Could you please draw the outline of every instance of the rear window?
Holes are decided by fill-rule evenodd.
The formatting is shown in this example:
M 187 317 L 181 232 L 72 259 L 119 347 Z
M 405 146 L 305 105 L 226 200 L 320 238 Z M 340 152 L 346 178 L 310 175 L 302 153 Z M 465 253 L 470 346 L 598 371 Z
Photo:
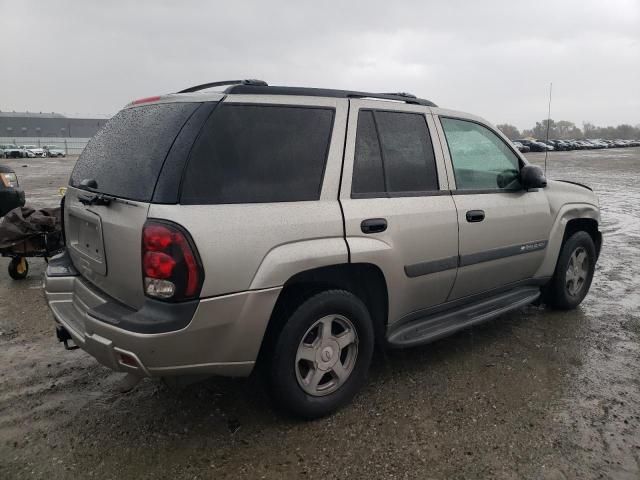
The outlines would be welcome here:
M 193 148 L 182 186 L 181 204 L 224 204 L 299 201 L 319 199 L 332 128 L 334 113 L 333 109 L 311 107 L 260 105 L 223 104 L 216 109 L 208 121 Z
M 99 192 L 128 199 L 147 202 L 151 200 L 154 188 L 163 163 L 172 144 L 183 125 L 199 104 L 195 103 L 168 103 L 143 106 L 123 110 L 110 120 L 105 125 L 88 144 L 80 156 L 71 175 L 70 185 L 77 187 L 83 179 L 94 179 L 97 183 Z

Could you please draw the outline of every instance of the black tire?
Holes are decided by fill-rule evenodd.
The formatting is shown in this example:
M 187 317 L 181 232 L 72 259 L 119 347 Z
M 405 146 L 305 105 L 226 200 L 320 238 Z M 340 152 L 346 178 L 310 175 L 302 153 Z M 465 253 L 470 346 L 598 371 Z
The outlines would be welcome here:
M 22 258 L 12 258 L 9 264 L 8 268 L 8 272 L 11 278 L 15 280 L 21 280 L 26 278 L 28 274 L 29 270 L 29 265 L 26 259 Z
M 356 394 L 365 384 L 374 348 L 374 330 L 369 311 L 361 300 L 351 293 L 343 290 L 328 290 L 309 297 L 300 304 L 286 321 L 275 342 L 269 360 L 269 390 L 275 407 L 295 416 L 307 419 L 319 418 L 330 414 L 351 401 Z M 349 319 L 357 336 L 355 363 L 346 380 L 333 391 L 320 396 L 312 395 L 304 391 L 298 379 L 297 371 L 300 367 L 296 359 L 298 348 L 310 329 L 319 319 L 335 315 Z
M 597 259 L 595 245 L 590 235 L 584 231 L 578 231 L 569 237 L 562 246 L 554 274 L 549 284 L 545 287 L 544 298 L 546 304 L 554 308 L 564 310 L 568 310 L 576 308 L 583 300 L 588 292 L 594 275 L 596 259 Z M 588 264 L 585 268 L 587 272 L 586 277 L 581 283 L 577 291 L 571 292 L 571 288 L 567 284 L 572 282 L 567 276 L 572 257 L 575 252 L 585 251 Z

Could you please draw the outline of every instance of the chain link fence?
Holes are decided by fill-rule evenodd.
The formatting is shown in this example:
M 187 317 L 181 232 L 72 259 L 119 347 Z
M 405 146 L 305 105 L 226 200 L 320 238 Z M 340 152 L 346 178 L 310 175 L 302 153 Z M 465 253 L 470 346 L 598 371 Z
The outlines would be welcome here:
M 83 150 L 91 138 L 65 138 L 43 137 L 0 137 L 0 145 L 14 145 L 20 147 L 25 146 L 34 146 L 40 148 L 44 146 L 55 147 L 64 151 L 66 155 L 79 155 Z

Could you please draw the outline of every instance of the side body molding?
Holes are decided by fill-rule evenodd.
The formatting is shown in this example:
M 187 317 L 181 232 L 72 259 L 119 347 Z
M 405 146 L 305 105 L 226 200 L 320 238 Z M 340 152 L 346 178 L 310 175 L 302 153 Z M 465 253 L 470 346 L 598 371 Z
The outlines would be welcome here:
M 559 208 L 549 235 L 549 239 L 546 250 L 546 254 L 540 267 L 534 276 L 535 278 L 546 277 L 551 277 L 554 272 L 562 243 L 567 223 L 574 219 L 591 219 L 600 222 L 600 216 L 598 207 L 592 204 L 586 203 L 568 203 Z

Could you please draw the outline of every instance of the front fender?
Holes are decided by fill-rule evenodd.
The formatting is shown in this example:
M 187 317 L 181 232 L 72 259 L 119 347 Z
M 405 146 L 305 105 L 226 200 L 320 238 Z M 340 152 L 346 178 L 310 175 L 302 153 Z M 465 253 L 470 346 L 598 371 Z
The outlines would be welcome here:
M 599 208 L 593 204 L 585 203 L 569 203 L 562 206 L 559 210 L 551 229 L 544 259 L 540 267 L 535 275 L 536 278 L 543 277 L 550 277 L 553 275 L 564 237 L 564 233 L 568 222 L 574 219 L 591 219 L 599 223 L 600 219 Z

